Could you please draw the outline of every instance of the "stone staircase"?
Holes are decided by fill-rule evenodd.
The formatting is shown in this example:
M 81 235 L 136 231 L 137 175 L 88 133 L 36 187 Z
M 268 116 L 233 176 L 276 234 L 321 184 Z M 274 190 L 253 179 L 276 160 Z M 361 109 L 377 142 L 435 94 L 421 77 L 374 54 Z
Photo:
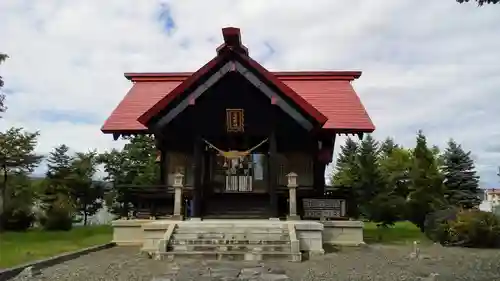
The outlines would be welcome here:
M 294 261 L 301 261 L 301 255 L 295 235 L 294 230 L 290 236 L 290 227 L 287 223 L 264 220 L 253 221 L 239 220 L 229 221 L 231 220 L 205 220 L 203 221 L 184 221 L 176 226 L 166 246 L 166 251 L 160 252 L 161 255 L 166 257 L 171 260 L 175 258 L 186 257 L 195 257 L 207 259 L 226 260 L 251 260 L 255 261 L 263 260 L 276 259 Z

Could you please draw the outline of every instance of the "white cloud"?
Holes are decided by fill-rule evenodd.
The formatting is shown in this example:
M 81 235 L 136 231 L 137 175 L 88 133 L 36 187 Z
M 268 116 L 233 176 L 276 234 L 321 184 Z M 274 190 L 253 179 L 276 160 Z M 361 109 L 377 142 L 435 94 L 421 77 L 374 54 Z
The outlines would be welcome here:
M 42 132 L 38 150 L 45 154 L 55 145 L 65 143 L 77 150 L 96 148 L 102 150 L 121 145 L 99 131 L 101 124 L 125 94 L 130 85 L 121 73 L 131 71 L 193 71 L 215 55 L 215 49 L 221 42 L 220 27 L 236 26 L 241 28 L 244 42 L 249 48 L 251 55 L 258 59 L 270 52 L 265 44 L 271 45 L 275 52 L 271 57 L 266 57 L 265 66 L 273 70 L 360 69 L 365 73 L 354 85 L 377 126 L 376 137 L 392 136 L 408 147 L 414 144 L 415 131 L 422 128 L 431 142 L 443 146 L 448 138 L 453 137 L 475 155 L 485 186 L 491 187 L 498 183 L 495 175 L 496 165 L 500 165 L 498 149 L 500 143 L 497 124 L 500 119 L 500 98 L 496 90 L 500 88 L 500 60 L 498 32 L 500 5 L 477 8 L 472 4 L 459 5 L 453 0 L 434 1 L 430 0 L 345 1 L 315 0 L 314 5 L 292 0 L 216 1 L 153 1 L 111 0 L 64 1 L 0 0 L 0 17 L 1 51 L 12 56 L 0 69 L 10 93 L 7 100 L 9 110 L 0 123 L 1 128 L 21 126 Z M 159 21 L 160 3 L 169 3 L 176 27 L 169 37 L 163 29 L 164 25 Z M 68 117 L 58 121 L 41 117 L 49 111 L 64 112 Z

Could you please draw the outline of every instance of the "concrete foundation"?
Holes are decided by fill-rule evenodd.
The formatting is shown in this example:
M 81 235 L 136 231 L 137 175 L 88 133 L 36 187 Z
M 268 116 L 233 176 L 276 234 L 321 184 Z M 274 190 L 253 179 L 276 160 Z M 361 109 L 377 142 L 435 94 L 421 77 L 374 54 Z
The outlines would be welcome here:
M 227 229 L 236 228 L 247 231 L 251 233 L 252 229 L 270 227 L 274 227 L 278 226 L 284 229 L 288 229 L 290 244 L 293 252 L 300 252 L 305 253 L 309 256 L 324 255 L 323 244 L 328 244 L 350 246 L 357 246 L 364 244 L 363 239 L 363 223 L 359 221 L 328 221 L 324 222 L 301 220 L 278 221 L 260 220 L 189 220 L 185 221 L 175 220 L 117 220 L 112 223 L 114 229 L 113 238 L 113 242 L 118 245 L 127 246 L 141 246 L 141 250 L 152 254 L 166 250 L 174 232 L 174 229 L 199 228 L 201 232 L 204 227 L 216 227 L 222 230 Z M 255 256 L 258 253 L 249 253 Z M 293 257 L 295 261 L 299 258 Z
M 327 221 L 321 222 L 324 227 L 322 234 L 323 239 L 323 243 L 328 244 L 334 245 L 351 246 L 358 246 L 364 244 L 363 237 L 363 231 L 364 223 L 361 221 L 347 221 Z

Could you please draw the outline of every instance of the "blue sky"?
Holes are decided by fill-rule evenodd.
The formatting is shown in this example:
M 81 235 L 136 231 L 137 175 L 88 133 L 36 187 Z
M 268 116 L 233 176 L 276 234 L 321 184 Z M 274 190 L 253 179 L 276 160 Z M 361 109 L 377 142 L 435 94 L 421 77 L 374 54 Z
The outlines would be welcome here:
M 423 129 L 431 143 L 444 147 L 448 138 L 453 138 L 474 154 L 483 187 L 496 187 L 500 185 L 495 169 L 500 163 L 500 78 L 500 35 L 500 5 L 477 8 L 473 3 L 460 5 L 453 0 L 386 0 L 382 1 L 360 0 L 341 1 L 315 0 L 313 5 L 293 0 L 266 0 L 156 1 L 108 0 L 62 1 L 0 0 L 0 50 L 12 57 L 0 67 L 0 75 L 4 76 L 9 110 L 0 121 L 0 129 L 16 126 L 42 131 L 37 151 L 47 153 L 54 146 L 64 143 L 79 151 L 95 148 L 102 151 L 123 145 L 120 141 L 116 142 L 108 135 L 102 135 L 99 129 L 105 119 L 123 97 L 131 85 L 123 76 L 123 72 L 158 71 L 194 71 L 215 55 L 215 49 L 221 42 L 221 28 L 227 26 L 241 27 L 244 43 L 249 47 L 250 55 L 271 70 L 363 70 L 363 74 L 354 86 L 377 127 L 375 138 L 390 136 L 407 147 L 413 146 L 417 129 Z

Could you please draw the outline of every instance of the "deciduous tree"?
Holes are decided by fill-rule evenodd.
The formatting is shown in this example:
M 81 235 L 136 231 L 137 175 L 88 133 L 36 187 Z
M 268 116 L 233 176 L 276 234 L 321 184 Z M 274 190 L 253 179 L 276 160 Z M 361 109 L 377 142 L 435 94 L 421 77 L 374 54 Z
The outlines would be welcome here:
M 127 138 L 129 143 L 125 144 L 122 150 L 113 150 L 99 156 L 99 163 L 104 164 L 104 169 L 108 175 L 106 179 L 113 182 L 113 190 L 108 195 L 106 200 L 112 213 L 122 216 L 127 216 L 131 206 L 130 193 L 130 185 L 137 185 L 135 186 L 157 184 L 160 178 L 160 174 L 159 165 L 156 163 L 157 151 L 154 140 L 154 137 L 146 135 L 138 135 Z
M 39 134 L 38 132 L 33 133 L 24 131 L 22 128 L 12 128 L 4 132 L 0 133 L 0 156 L 1 168 L 3 175 L 3 179 L 0 192 L 0 215 L 4 213 L 5 207 L 9 205 L 9 196 L 13 192 L 7 192 L 8 181 L 9 175 L 18 174 L 30 174 L 40 162 L 42 157 L 34 152 Z
M 8 183 L 6 186 L 6 198 L 10 198 L 5 203 L 4 212 L 0 216 L 0 223 L 5 230 L 16 231 L 22 231 L 26 230 L 32 226 L 36 219 L 35 214 L 33 209 L 35 197 L 35 192 L 28 174 L 24 172 L 17 172 L 9 175 Z
M 468 0 L 456 0 L 458 3 L 463 4 L 461 3 L 475 2 L 479 5 L 477 6 L 483 6 L 485 4 L 496 4 L 500 3 L 500 0 Z
M 1 91 L 0 93 L 0 113 L 1 113 L 5 112 L 6 108 L 5 103 L 5 96 Z M 8 57 L 6 54 L 0 53 L 0 66 Z M 2 77 L 0 75 L 0 89 L 4 86 L 4 82 Z

